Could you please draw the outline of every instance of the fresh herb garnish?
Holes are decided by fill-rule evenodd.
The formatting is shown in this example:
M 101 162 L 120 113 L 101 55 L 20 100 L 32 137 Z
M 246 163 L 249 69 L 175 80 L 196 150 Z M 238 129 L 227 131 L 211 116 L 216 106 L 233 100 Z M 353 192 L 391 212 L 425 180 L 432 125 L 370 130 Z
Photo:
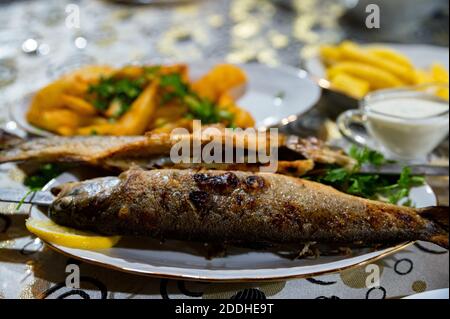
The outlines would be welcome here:
M 409 196 L 409 192 L 412 187 L 424 184 L 424 178 L 417 176 L 411 176 L 411 171 L 409 167 L 405 167 L 398 179 L 388 176 L 376 174 L 364 174 L 358 173 L 363 164 L 369 164 L 379 166 L 388 162 L 381 153 L 365 148 L 360 148 L 353 146 L 349 152 L 349 156 L 356 160 L 356 164 L 351 169 L 331 167 L 326 168 L 324 173 L 318 176 L 309 176 L 308 178 L 322 183 L 330 185 L 346 193 L 367 198 L 375 199 L 384 198 L 390 203 L 397 204 L 403 199 Z M 403 205 L 411 205 L 411 200 L 406 200 Z
M 119 117 L 128 111 L 134 101 L 141 93 L 147 81 L 146 77 L 140 77 L 136 79 L 117 79 L 113 77 L 105 78 L 103 76 L 97 84 L 93 84 L 89 86 L 88 92 L 92 97 L 92 102 L 95 108 L 101 111 L 106 111 L 113 101 L 118 102 L 120 106 L 118 111 L 114 115 L 114 117 Z
M 226 121 L 231 126 L 233 126 L 233 121 L 234 117 L 232 113 L 219 107 L 208 99 L 201 97 L 191 90 L 187 84 L 183 82 L 180 74 L 176 73 L 164 75 L 160 76 L 160 85 L 167 90 L 163 95 L 160 102 L 163 105 L 172 100 L 176 99 L 188 107 L 188 113 L 187 117 L 201 120 L 203 123 L 208 124 Z
M 26 177 L 24 181 L 24 185 L 28 187 L 29 190 L 20 201 L 17 206 L 16 210 L 20 209 L 25 199 L 32 193 L 40 190 L 51 180 L 62 173 L 62 168 L 54 164 L 49 163 L 43 165 L 32 175 Z

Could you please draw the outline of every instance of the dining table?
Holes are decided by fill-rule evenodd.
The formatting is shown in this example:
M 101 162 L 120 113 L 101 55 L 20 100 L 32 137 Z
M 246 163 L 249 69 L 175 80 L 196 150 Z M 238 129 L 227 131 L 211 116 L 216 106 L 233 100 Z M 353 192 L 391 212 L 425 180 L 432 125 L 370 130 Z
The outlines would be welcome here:
M 9 108 L 21 98 L 66 72 L 85 64 L 121 64 L 133 62 L 149 62 L 214 60 L 235 63 L 255 62 L 273 66 L 284 65 L 302 68 L 305 61 L 315 55 L 323 43 L 336 43 L 347 38 L 363 42 L 375 41 L 430 44 L 448 47 L 448 4 L 435 12 L 402 37 L 393 39 L 388 35 L 373 35 L 369 32 L 354 27 L 348 16 L 347 1 L 308 0 L 294 1 L 226 0 L 180 1 L 154 1 L 147 5 L 110 1 L 76 0 L 36 0 L 32 1 L 0 1 L 0 127 L 22 136 L 26 135 L 10 116 Z M 168 299 L 190 298 L 207 299 L 215 298 L 224 299 L 380 299 L 399 298 L 426 291 L 449 287 L 449 251 L 436 245 L 419 241 L 411 243 L 402 250 L 371 262 L 379 267 L 380 278 L 378 287 L 367 288 L 367 265 L 361 265 L 316 276 L 273 281 L 227 282 L 201 282 L 144 276 L 115 270 L 74 259 L 55 251 L 27 231 L 25 224 L 31 206 L 0 203 L 0 298 L 46 299 L 52 298 L 115 299 L 143 298 Z M 288 125 L 279 127 L 282 132 L 303 136 L 314 135 L 341 145 L 348 143 L 338 132 L 335 122 L 336 114 L 332 114 L 333 100 L 324 95 L 313 108 Z M 15 164 L 0 164 L 0 187 L 12 187 L 23 188 L 24 172 Z M 439 205 L 449 205 L 449 177 L 428 177 L 427 181 L 437 196 Z M 67 268 L 71 264 L 79 265 L 81 286 L 78 290 L 66 286 Z M 433 153 L 432 161 L 441 165 L 448 165 L 448 139 Z

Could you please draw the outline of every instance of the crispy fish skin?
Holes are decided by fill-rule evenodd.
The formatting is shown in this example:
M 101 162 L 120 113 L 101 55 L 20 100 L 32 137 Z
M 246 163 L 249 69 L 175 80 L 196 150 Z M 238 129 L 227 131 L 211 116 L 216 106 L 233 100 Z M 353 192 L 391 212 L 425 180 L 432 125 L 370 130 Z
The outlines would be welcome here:
M 448 248 L 448 210 L 440 208 L 416 209 L 392 205 L 360 198 L 341 193 L 330 187 L 309 181 L 277 174 L 230 171 L 211 171 L 197 172 L 189 170 L 166 169 L 146 171 L 133 168 L 117 177 L 108 177 L 63 185 L 54 191 L 59 192 L 49 211 L 50 217 L 57 223 L 75 228 L 88 229 L 106 234 L 141 235 L 162 238 L 216 242 L 263 243 L 299 243 L 307 241 L 315 241 L 321 243 L 361 243 L 365 245 L 395 243 L 412 240 L 426 240 Z
M 19 143 L 9 144 L 4 143 L 7 148 L 0 151 L 0 163 L 11 162 L 73 162 L 94 165 L 108 168 L 130 169 L 134 160 L 138 165 L 156 157 L 169 156 L 172 147 L 182 140 L 199 141 L 202 146 L 214 141 L 225 145 L 226 133 L 207 135 L 200 137 L 188 134 L 153 133 L 143 136 L 81 136 L 65 137 L 57 136 L 45 138 L 36 138 Z M 306 159 L 319 163 L 330 164 L 337 164 L 343 166 L 352 166 L 355 162 L 340 151 L 330 149 L 322 142 L 314 138 L 302 139 L 298 138 L 291 144 L 285 136 L 280 134 L 277 142 L 279 147 L 287 146 L 294 149 Z M 244 141 L 243 149 L 251 149 L 268 146 L 268 135 L 261 137 L 265 141 L 264 145 L 259 137 L 255 136 Z M 284 164 L 285 169 L 288 165 L 293 170 L 295 165 L 301 172 L 305 168 L 296 164 Z M 233 147 L 237 148 L 235 136 Z
M 117 154 L 128 154 L 134 157 L 140 156 L 147 157 L 154 155 L 169 153 L 172 143 L 169 136 L 155 135 L 151 137 L 145 136 L 85 136 L 63 137 L 58 136 L 45 138 L 35 138 L 24 141 L 10 148 L 0 151 L 0 163 L 11 162 L 31 161 L 42 162 L 75 162 L 102 165 L 104 159 L 113 157 Z

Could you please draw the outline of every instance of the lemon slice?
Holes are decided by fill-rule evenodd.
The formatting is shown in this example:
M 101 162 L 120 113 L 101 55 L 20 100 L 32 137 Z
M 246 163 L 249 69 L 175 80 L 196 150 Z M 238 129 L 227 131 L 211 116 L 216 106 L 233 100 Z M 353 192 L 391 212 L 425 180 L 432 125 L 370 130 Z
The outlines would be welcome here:
M 100 236 L 93 233 L 78 230 L 58 225 L 49 220 L 47 221 L 30 218 L 26 220 L 26 227 L 29 231 L 45 241 L 50 243 L 72 248 L 91 250 L 112 248 L 120 239 L 120 236 Z

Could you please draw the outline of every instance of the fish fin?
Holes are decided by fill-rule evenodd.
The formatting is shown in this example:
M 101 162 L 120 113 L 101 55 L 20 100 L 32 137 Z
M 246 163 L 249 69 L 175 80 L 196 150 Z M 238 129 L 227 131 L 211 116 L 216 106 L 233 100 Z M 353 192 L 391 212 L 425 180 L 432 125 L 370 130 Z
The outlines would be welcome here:
M 0 129 L 0 150 L 5 150 L 13 147 L 23 142 L 24 140 L 20 137 L 7 131 L 3 129 Z M 1 159 L 2 162 L 6 162 L 8 160 L 6 159 Z
M 436 225 L 438 229 L 437 233 L 430 236 L 429 241 L 447 249 L 449 248 L 449 207 L 443 206 L 434 206 L 432 207 L 428 207 L 419 209 L 418 212 L 420 216 L 432 222 Z

